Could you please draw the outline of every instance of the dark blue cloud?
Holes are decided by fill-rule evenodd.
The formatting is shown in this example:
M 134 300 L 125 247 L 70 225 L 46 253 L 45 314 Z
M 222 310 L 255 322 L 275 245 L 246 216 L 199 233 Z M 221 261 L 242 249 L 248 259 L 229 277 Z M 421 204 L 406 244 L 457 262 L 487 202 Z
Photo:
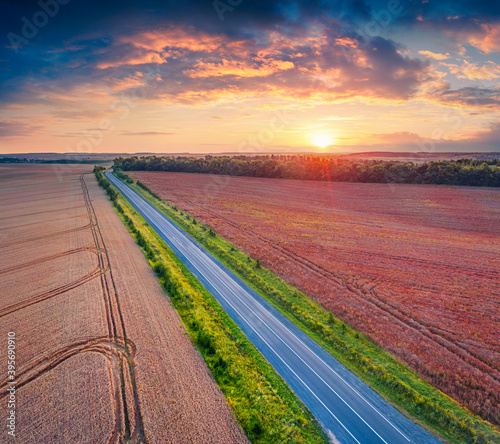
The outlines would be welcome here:
M 351 1 L 323 0 L 300 1 L 294 0 L 243 0 L 238 5 L 236 1 L 220 0 L 218 11 L 213 0 L 110 0 L 106 1 L 54 0 L 29 1 L 21 0 L 0 1 L 0 40 L 0 100 L 23 102 L 38 100 L 33 94 L 39 84 L 48 90 L 69 88 L 73 85 L 93 82 L 97 85 L 112 86 L 113 82 L 127 77 L 132 69 L 97 69 L 100 63 L 121 59 L 125 54 L 140 50 L 128 44 L 117 44 L 121 37 L 167 27 L 171 25 L 205 31 L 209 35 L 225 35 L 231 41 L 247 41 L 257 51 L 269 44 L 267 38 L 273 31 L 289 37 L 305 35 L 317 24 L 326 26 L 330 49 L 322 48 L 320 54 L 310 47 L 290 49 L 285 47 L 276 58 L 288 62 L 298 49 L 305 55 L 296 66 L 311 69 L 316 64 L 323 70 L 340 66 L 345 77 L 337 82 L 353 94 L 377 89 L 382 97 L 410 98 L 418 88 L 426 69 L 426 63 L 400 55 L 398 44 L 377 34 L 386 26 L 419 26 L 429 22 L 438 29 L 477 27 L 479 23 L 496 20 L 500 13 L 499 3 L 482 0 L 432 1 L 425 3 L 415 0 L 355 0 Z M 261 84 L 264 90 L 267 82 L 258 79 L 238 83 L 237 79 L 229 77 L 200 80 L 186 77 L 183 72 L 194 67 L 201 56 L 195 53 L 185 53 L 181 58 L 168 61 L 168 81 L 163 85 L 164 93 L 173 95 L 184 88 L 215 90 L 231 87 L 251 90 Z M 281 85 L 315 89 L 320 81 L 306 81 L 298 70 L 269 76 L 267 87 L 272 88 Z M 358 67 L 343 49 L 336 47 L 335 39 L 349 36 L 356 42 L 359 51 L 369 63 L 369 67 Z M 226 54 L 211 54 L 213 61 L 219 63 Z M 21 46 L 15 51 L 12 46 L 17 37 Z M 44 13 L 48 22 L 43 23 Z M 459 17 L 450 21 L 449 16 Z

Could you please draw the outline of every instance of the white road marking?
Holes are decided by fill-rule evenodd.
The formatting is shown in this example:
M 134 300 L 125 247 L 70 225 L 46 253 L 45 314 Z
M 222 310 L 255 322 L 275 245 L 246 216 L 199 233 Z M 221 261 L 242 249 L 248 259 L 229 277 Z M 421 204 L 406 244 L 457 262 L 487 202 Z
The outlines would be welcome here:
M 297 374 L 276 351 L 242 315 L 238 309 L 218 290 L 215 283 L 205 275 L 199 267 L 186 254 L 190 254 L 216 278 L 271 332 L 321 380 L 365 425 L 385 443 L 388 444 L 324 379 L 280 336 L 227 284 L 226 280 L 238 290 L 242 290 L 231 276 L 209 257 L 205 251 L 191 240 L 188 235 L 170 221 L 153 206 L 134 191 L 113 176 L 110 181 L 124 194 L 144 213 L 143 215 L 155 223 L 162 232 L 183 254 L 191 264 L 214 288 L 217 292 L 226 302 L 269 348 L 289 369 L 295 376 L 313 395 L 322 405 L 351 436 L 355 441 L 360 443 L 352 434 L 321 400 L 316 394 Z M 350 384 L 319 356 L 311 349 L 292 331 L 255 299 L 253 295 L 249 295 L 254 304 L 277 324 L 285 330 L 299 342 L 305 351 L 310 353 L 357 395 L 372 409 L 379 415 L 408 441 L 411 440 L 406 436 L 379 411 Z

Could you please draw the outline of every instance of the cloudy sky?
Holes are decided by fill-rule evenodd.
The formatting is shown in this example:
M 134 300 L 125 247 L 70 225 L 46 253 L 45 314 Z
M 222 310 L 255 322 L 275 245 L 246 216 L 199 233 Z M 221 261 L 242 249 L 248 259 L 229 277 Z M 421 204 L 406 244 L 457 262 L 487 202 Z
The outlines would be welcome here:
M 337 152 L 374 150 L 425 151 L 498 151 L 500 131 L 500 3 L 487 0 L 355 0 L 351 1 L 187 0 L 113 0 L 105 1 L 85 0 L 0 1 L 0 153 L 41 152 L 151 152 L 306 151 Z

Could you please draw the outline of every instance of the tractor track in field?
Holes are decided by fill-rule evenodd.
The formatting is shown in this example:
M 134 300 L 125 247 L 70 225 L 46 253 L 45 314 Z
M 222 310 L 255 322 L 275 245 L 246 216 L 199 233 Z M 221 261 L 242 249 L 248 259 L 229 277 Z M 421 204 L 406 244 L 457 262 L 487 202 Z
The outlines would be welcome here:
M 118 373 L 121 389 L 120 418 L 122 414 L 124 421 L 120 425 L 119 442 L 146 443 L 144 428 L 135 379 L 135 371 L 134 360 L 135 348 L 132 343 L 128 340 L 117 290 L 109 262 L 109 257 L 84 178 L 84 174 L 80 174 L 80 181 L 87 210 L 89 217 L 92 234 L 101 269 L 110 271 L 106 273 L 101 273 L 100 277 L 104 301 L 106 307 L 109 341 L 118 346 L 123 346 L 124 358 L 119 361 L 119 367 L 113 366 L 114 371 Z M 128 397 L 126 387 L 129 387 Z M 134 427 L 131 431 L 131 423 Z
M 129 357 L 135 355 L 135 346 L 129 340 L 127 346 L 128 351 L 126 351 L 124 342 L 117 340 L 110 341 L 108 337 L 98 337 L 79 341 L 66 346 L 52 353 L 48 356 L 41 357 L 28 365 L 16 374 L 16 389 L 18 389 L 55 369 L 59 365 L 71 358 L 79 354 L 86 353 L 97 353 L 106 358 L 111 368 L 121 368 L 127 364 Z M 115 425 L 106 443 L 114 443 L 123 442 L 123 433 L 121 424 L 121 420 L 123 413 L 120 408 L 121 404 L 123 382 L 119 378 L 118 372 L 110 372 L 114 402 L 113 405 L 114 409 Z M 7 396 L 8 392 L 6 390 L 9 381 L 7 379 L 0 384 L 0 398 Z
M 23 213 L 16 215 L 12 216 L 1 217 L 0 220 L 11 219 L 14 217 L 19 217 L 19 218 L 27 216 L 37 215 L 41 214 L 52 213 L 52 214 L 58 212 L 65 211 L 65 212 L 74 208 L 75 207 L 65 207 L 67 208 L 63 208 L 55 210 L 48 210 L 33 212 L 27 213 Z
M 437 326 L 431 326 L 403 311 L 395 305 L 390 303 L 379 295 L 375 290 L 373 286 L 366 292 L 366 283 L 361 284 L 351 277 L 339 277 L 332 272 L 292 251 L 257 233 L 250 229 L 244 229 L 239 225 L 231 220 L 207 208 L 199 203 L 195 203 L 172 191 L 166 190 L 177 199 L 192 207 L 197 207 L 200 211 L 204 212 L 228 225 L 239 232 L 239 236 L 250 236 L 262 242 L 282 256 L 306 268 L 310 271 L 326 279 L 338 289 L 346 290 L 352 295 L 378 308 L 404 326 L 411 329 L 424 336 L 435 344 L 444 348 L 466 364 L 472 366 L 500 383 L 500 366 L 494 362 L 488 361 L 465 347 L 447 331 Z M 445 264 L 424 260 L 417 260 L 421 264 L 436 266 L 446 266 Z M 484 271 L 479 273 L 477 269 L 464 267 L 468 271 L 484 276 Z M 403 260 L 400 256 L 388 255 L 389 258 Z M 175 205 L 171 200 L 171 205 Z M 492 272 L 492 276 L 497 275 Z
M 29 200 L 23 200 L 23 205 L 27 203 L 38 202 L 42 202 L 54 200 L 59 200 L 57 201 L 61 202 L 60 196 L 56 196 L 52 197 L 46 198 L 41 198 Z M 81 193 L 77 193 L 72 195 L 71 200 L 67 200 L 69 201 L 73 201 L 74 203 L 74 199 L 72 199 L 76 196 L 81 195 Z M 6 203 L 8 204 L 10 202 L 0 202 L 1 203 L 3 204 Z M 18 199 L 12 199 L 15 201 Z
M 0 246 L 0 250 L 21 244 L 27 243 L 59 236 L 66 234 L 72 233 L 85 230 L 91 227 L 91 223 L 90 223 L 83 226 L 72 229 L 64 230 L 55 232 L 47 235 L 39 236 L 27 239 L 20 241 L 14 241 L 9 243 L 5 243 Z
M 97 337 L 88 339 L 77 341 L 60 349 L 48 356 L 43 356 L 32 362 L 20 371 L 16 373 L 17 382 L 16 386 L 21 387 L 35 379 L 45 372 L 55 368 L 57 365 L 78 353 L 85 352 L 96 352 L 104 354 L 108 358 L 116 352 L 121 355 L 125 356 L 125 352 L 124 343 L 114 342 L 110 342 L 108 337 Z M 5 388 L 8 382 L 5 379 L 0 385 L 0 389 Z M 129 342 L 129 347 L 135 354 L 135 346 Z M 4 392 L 1 396 L 7 396 Z
M 91 246 L 83 247 L 77 248 L 60 253 L 44 257 L 31 261 L 27 262 L 14 266 L 9 267 L 4 269 L 0 269 L 0 276 L 2 275 L 20 270 L 24 268 L 33 266 L 56 259 L 78 253 L 83 252 L 89 252 L 97 254 L 95 248 Z
M 39 225 L 40 222 L 31 222 L 33 223 L 22 224 L 18 224 L 11 226 L 2 226 L 2 228 L 0 228 L 0 232 L 3 231 L 15 229 L 28 227 L 30 226 Z M 69 216 L 60 218 L 44 220 L 43 223 L 64 221 L 70 219 L 82 217 L 82 215 L 76 215 L 74 216 Z
M 97 353 L 107 358 L 113 403 L 114 426 L 107 441 L 109 444 L 124 443 L 148 443 L 145 435 L 135 379 L 134 359 L 136 347 L 127 337 L 119 299 L 110 264 L 108 254 L 85 180 L 83 173 L 79 176 L 80 193 L 75 193 L 74 196 L 82 196 L 89 221 L 86 225 L 72 229 L 59 231 L 43 236 L 36 236 L 29 239 L 3 244 L 1 248 L 6 248 L 23 243 L 44 240 L 79 231 L 90 230 L 92 235 L 92 244 L 44 257 L 0 270 L 0 276 L 54 260 L 83 252 L 95 254 L 97 263 L 94 269 L 75 280 L 0 309 L 0 318 L 17 311 L 65 293 L 99 277 L 106 316 L 107 335 L 103 337 L 83 338 L 56 351 L 47 355 L 39 356 L 25 366 L 18 369 L 16 376 L 18 388 L 30 383 L 54 369 L 60 364 L 77 355 L 84 353 Z M 0 382 L 0 398 L 7 396 L 6 387 L 9 381 Z M 51 211 L 32 212 L 30 215 L 47 213 Z
M 32 188 L 32 185 L 30 184 L 19 185 L 15 180 L 8 182 L 12 185 L 3 185 L 2 188 L 4 190 L 14 189 L 17 190 L 22 190 L 27 188 L 30 189 Z M 48 181 L 38 182 L 39 186 L 44 186 L 44 184 L 48 184 L 50 186 L 54 186 L 53 181 L 47 180 Z M 24 182 L 24 178 L 18 182 L 22 183 Z M 69 180 L 66 182 L 73 182 L 73 180 Z M 77 187 L 75 189 L 79 190 L 78 185 L 77 183 Z
M 28 203 L 47 200 L 56 199 L 60 196 L 60 191 L 56 191 L 54 192 L 32 193 L 30 193 L 30 197 L 34 197 L 34 199 L 28 199 L 30 200 L 23 199 L 23 203 Z M 17 197 L 11 197 L 4 199 L 0 199 L 0 204 L 7 204 L 11 202 L 15 202 L 19 200 L 19 198 Z M 81 195 L 83 194 L 81 193 L 75 193 L 74 196 Z M 45 196 L 51 196 L 54 195 L 56 196 L 52 197 L 45 198 Z
M 58 287 L 47 291 L 24 300 L 0 309 L 0 318 L 7 315 L 30 306 L 41 302 L 59 295 L 78 287 L 95 278 L 103 274 L 105 271 L 96 266 L 92 271 L 79 278 L 74 281 Z

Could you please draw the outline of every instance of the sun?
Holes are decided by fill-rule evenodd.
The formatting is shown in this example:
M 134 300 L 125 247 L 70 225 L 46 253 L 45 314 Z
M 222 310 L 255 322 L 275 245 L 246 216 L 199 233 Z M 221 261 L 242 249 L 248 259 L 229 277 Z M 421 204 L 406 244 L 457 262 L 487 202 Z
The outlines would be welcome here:
M 334 143 L 333 138 L 328 134 L 317 134 L 313 136 L 313 142 L 315 146 L 322 148 L 324 148 Z

